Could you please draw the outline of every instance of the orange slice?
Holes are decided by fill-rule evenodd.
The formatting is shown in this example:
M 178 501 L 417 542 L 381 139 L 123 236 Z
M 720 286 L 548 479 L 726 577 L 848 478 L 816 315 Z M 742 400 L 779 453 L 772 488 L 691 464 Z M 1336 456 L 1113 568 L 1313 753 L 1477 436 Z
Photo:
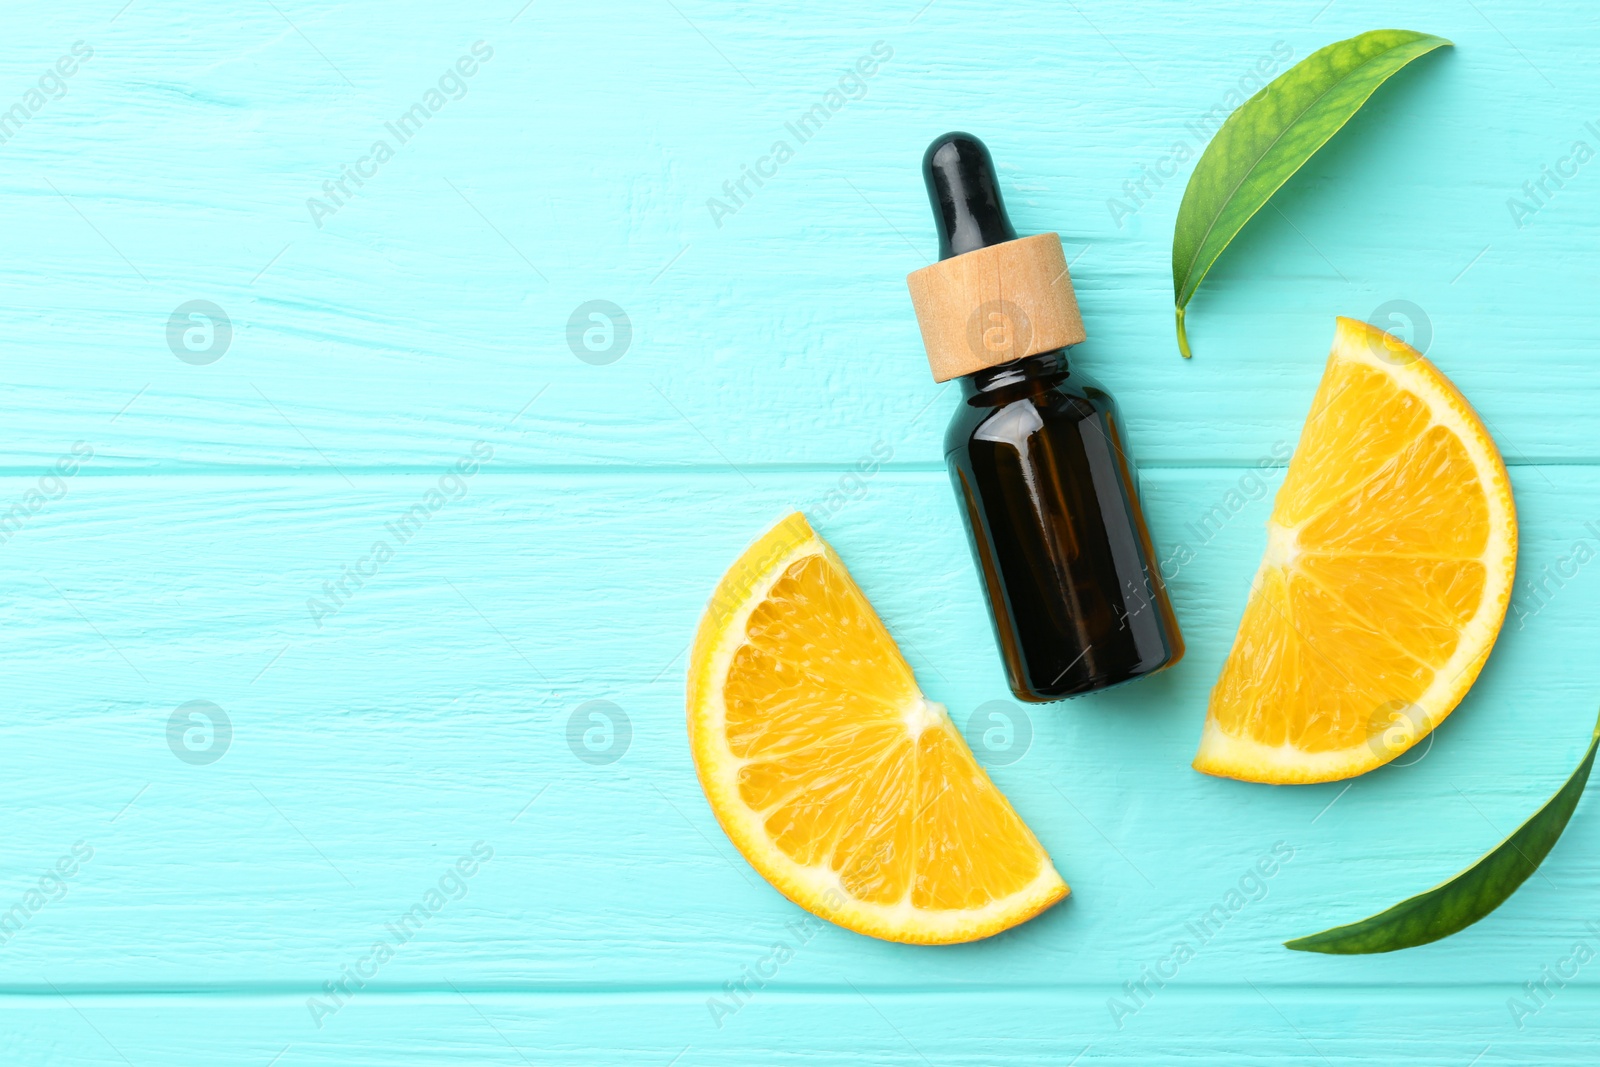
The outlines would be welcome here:
M 1309 783 L 1348 778 L 1384 764 L 1412 747 L 1450 713 L 1473 684 L 1496 639 L 1510 600 L 1517 545 L 1515 509 L 1504 463 L 1479 417 L 1444 375 L 1411 347 L 1367 324 L 1340 317 L 1329 362 L 1269 520 L 1267 545 L 1234 644 L 1213 691 L 1195 767 L 1206 773 L 1268 783 Z
M 1044 849 L 978 764 L 942 706 L 925 699 L 897 646 L 835 553 L 797 512 L 778 523 L 745 552 L 720 581 L 701 622 L 691 654 L 687 698 L 689 738 L 701 784 L 720 825 L 752 866 L 789 899 L 819 916 L 868 936 L 908 943 L 955 943 L 994 935 L 1034 916 L 1069 893 Z

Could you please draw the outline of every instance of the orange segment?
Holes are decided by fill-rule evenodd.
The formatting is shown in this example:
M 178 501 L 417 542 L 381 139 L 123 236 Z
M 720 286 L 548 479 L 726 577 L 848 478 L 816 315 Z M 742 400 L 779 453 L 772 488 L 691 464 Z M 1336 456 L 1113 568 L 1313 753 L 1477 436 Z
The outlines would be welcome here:
M 1343 366 L 1337 378 L 1326 374 L 1313 403 L 1313 416 L 1304 427 L 1297 449 L 1301 454 L 1342 456 L 1339 464 L 1291 466 L 1275 502 L 1275 517 L 1292 527 L 1366 482 L 1429 426 L 1428 408 L 1419 396 L 1396 391 L 1392 379 L 1384 370 L 1355 364 Z
M 897 646 L 836 555 L 796 512 L 764 535 L 726 572 L 702 620 L 691 656 L 687 703 L 690 742 L 702 786 L 720 824 L 753 867 L 789 898 L 813 913 L 865 935 L 911 943 L 949 943 L 986 937 L 1029 919 L 1069 893 L 1042 847 L 976 761 L 942 707 L 925 699 Z
M 1496 638 L 1509 603 L 1517 543 L 1515 511 L 1504 463 L 1480 419 L 1444 375 L 1412 348 L 1366 324 L 1340 317 L 1332 353 L 1268 524 L 1268 544 L 1232 649 L 1212 694 L 1195 767 L 1207 773 L 1271 783 L 1317 782 L 1351 777 L 1389 761 L 1416 743 L 1452 711 L 1476 678 Z

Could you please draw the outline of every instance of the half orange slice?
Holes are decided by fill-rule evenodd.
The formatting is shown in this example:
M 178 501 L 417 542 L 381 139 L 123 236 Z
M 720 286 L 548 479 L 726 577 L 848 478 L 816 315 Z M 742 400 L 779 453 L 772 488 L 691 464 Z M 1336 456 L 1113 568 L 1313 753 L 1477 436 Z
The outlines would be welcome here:
M 737 560 L 720 581 L 701 622 L 691 653 L 687 698 L 688 730 L 696 768 L 711 808 L 730 839 L 766 880 L 806 910 L 864 935 L 910 943 L 952 943 L 987 937 L 1029 919 L 1069 893 L 1045 851 L 975 759 L 942 706 L 927 700 L 882 622 L 832 549 L 795 512 L 772 528 Z
M 1365 323 L 1340 317 L 1327 367 L 1268 524 L 1267 545 L 1229 657 L 1212 693 L 1195 767 L 1206 773 L 1267 783 L 1308 783 L 1348 778 L 1384 764 L 1409 749 L 1451 713 L 1474 682 L 1498 634 L 1509 604 L 1517 549 L 1517 527 L 1510 483 L 1499 452 L 1474 410 L 1438 369 L 1409 346 Z

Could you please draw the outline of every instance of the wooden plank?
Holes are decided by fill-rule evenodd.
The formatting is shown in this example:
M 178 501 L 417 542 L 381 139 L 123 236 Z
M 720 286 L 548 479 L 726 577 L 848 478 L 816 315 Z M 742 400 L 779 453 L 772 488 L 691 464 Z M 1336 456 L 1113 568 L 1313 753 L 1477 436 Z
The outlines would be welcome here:
M 1251 70 L 1385 20 L 1382 7 L 1341 3 L 1308 25 L 1300 4 L 1272 3 L 1234 12 L 1123 4 L 1115 22 L 1040 0 L 1024 0 L 979 39 L 961 30 L 975 10 L 943 1 L 915 20 L 821 8 L 784 16 L 605 2 L 561 10 L 430 12 L 374 20 L 357 9 L 257 10 L 199 32 L 182 5 L 151 4 L 92 33 L 67 15 L 36 11 L 37 35 L 0 50 L 0 72 L 23 85 L 80 37 L 99 47 L 68 89 L 5 145 L 12 177 L 0 211 L 10 250 L 3 276 L 11 308 L 0 468 L 46 464 L 76 439 L 94 441 L 101 466 L 167 470 L 410 467 L 436 465 L 462 440 L 489 439 L 505 463 L 540 469 L 570 465 L 848 464 L 883 440 L 899 462 L 934 463 L 953 396 L 930 383 L 902 279 L 932 253 L 932 231 L 916 168 L 926 141 L 955 123 L 991 138 L 1019 227 L 1062 232 L 1091 338 L 1076 358 L 1122 400 L 1136 456 L 1151 464 L 1248 463 L 1299 431 L 1338 313 L 1367 318 L 1394 300 L 1425 310 L 1433 355 L 1493 424 L 1512 462 L 1600 460 L 1587 397 L 1597 382 L 1586 260 L 1596 241 L 1598 186 L 1584 169 L 1517 225 L 1506 203 L 1588 135 L 1581 110 L 1530 105 L 1558 85 L 1582 85 L 1600 28 L 1564 3 L 1519 15 L 1518 47 L 1473 9 L 1437 0 L 1413 7 L 1408 19 L 1459 44 L 1396 81 L 1242 236 L 1193 304 L 1194 361 L 1175 356 L 1168 266 L 1170 234 L 1188 164 L 1164 163 Z M 715 220 L 707 206 L 879 40 L 894 53 L 845 107 L 732 215 Z M 334 214 L 314 221 L 306 204 L 353 163 L 480 38 L 495 55 Z M 169 350 L 168 318 L 190 300 L 212 300 L 229 316 L 234 339 L 216 363 L 193 366 Z M 568 317 L 594 299 L 627 311 L 632 341 L 609 366 L 583 362 L 568 343 Z M 1148 166 L 1180 169 L 1157 188 L 1142 176 Z M 1107 205 L 1141 199 L 1131 216 Z
M 789 507 L 822 498 L 838 474 L 640 476 L 502 475 L 481 469 L 318 628 L 305 604 L 393 533 L 392 523 L 441 482 L 421 475 L 338 477 L 84 476 L 5 545 L 11 705 L 0 762 L 5 805 L 27 815 L 10 829 L 4 882 L 17 902 L 81 839 L 95 856 L 3 946 L 0 988 L 34 989 L 49 981 L 158 988 L 302 981 L 353 964 L 481 839 L 495 853 L 383 970 L 384 982 L 437 986 L 444 976 L 571 989 L 725 980 L 802 914 L 745 867 L 716 828 L 692 774 L 682 729 L 682 656 L 707 591 L 741 546 Z M 1186 537 L 1195 556 L 1171 581 L 1190 654 L 1166 676 L 1080 702 L 1029 709 L 1032 743 L 1019 758 L 981 749 L 986 720 L 969 729 L 1000 783 L 1054 854 L 1075 895 L 1048 915 L 999 939 L 940 952 L 879 943 L 828 927 L 793 979 L 826 983 L 835 972 L 913 986 L 1072 981 L 1119 989 L 1240 884 L 1255 900 L 1231 916 L 1192 967 L 1197 982 L 1497 982 L 1528 977 L 1584 930 L 1573 902 L 1600 884 L 1587 804 L 1544 869 L 1496 915 L 1459 938 L 1394 957 L 1348 960 L 1290 955 L 1278 941 L 1367 913 L 1456 871 L 1532 811 L 1570 771 L 1594 718 L 1592 568 L 1581 569 L 1502 640 L 1478 686 L 1416 766 L 1385 769 L 1344 785 L 1274 789 L 1209 779 L 1188 769 L 1205 703 L 1261 548 L 1269 497 L 1237 471 L 1171 470 L 1146 474 L 1143 489 L 1158 542 L 1168 554 Z M 812 512 L 876 603 L 930 693 L 966 725 L 979 707 L 1006 694 L 943 472 L 884 472 L 841 509 Z M 1569 555 L 1600 487 L 1600 470 L 1560 466 L 1517 470 L 1526 575 Z M 209 764 L 179 758 L 168 723 L 189 701 L 213 701 L 232 723 L 226 755 Z M 601 699 L 623 710 L 632 731 L 625 752 L 610 764 L 589 755 L 581 706 Z M 1202 543 L 1193 524 L 1237 489 L 1255 497 Z M 1259 889 L 1249 871 L 1280 841 L 1295 852 Z M 5 499 L 32 483 L 6 479 Z
M 1509 984 L 1421 990 L 1408 987 L 1197 988 L 1173 984 L 1159 990 L 1117 1030 L 1104 991 L 1071 987 L 1032 991 L 959 990 L 932 995 L 879 990 L 855 975 L 856 989 L 833 993 L 795 991 L 786 968 L 717 1026 L 706 1004 L 713 990 L 533 997 L 471 988 L 402 995 L 360 992 L 315 1029 L 302 990 L 265 996 L 99 996 L 73 991 L 7 1000 L 0 1014 L 16 1062 L 115 1067 L 152 1062 L 187 1067 L 227 1062 L 309 1067 L 357 1062 L 380 1067 L 463 1063 L 708 1065 L 854 1063 L 881 1065 L 1070 1063 L 1095 1064 L 1203 1063 L 1352 1065 L 1391 1061 L 1577 1063 L 1599 1035 L 1593 986 L 1573 983 L 1517 1028 L 1505 1001 L 1518 991 Z

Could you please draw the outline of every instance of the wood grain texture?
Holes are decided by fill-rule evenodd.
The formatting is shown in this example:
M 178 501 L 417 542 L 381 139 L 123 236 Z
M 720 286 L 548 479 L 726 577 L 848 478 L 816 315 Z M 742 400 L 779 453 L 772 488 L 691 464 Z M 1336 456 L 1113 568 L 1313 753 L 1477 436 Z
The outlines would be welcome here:
M 449 975 L 556 988 L 723 981 L 801 913 L 756 878 L 718 832 L 691 773 L 682 724 L 682 654 L 709 587 L 753 532 L 790 507 L 807 504 L 838 475 L 735 476 L 500 476 L 485 470 L 405 544 L 318 626 L 307 609 L 435 481 L 418 476 L 363 477 L 354 491 L 331 477 L 108 477 L 77 489 L 12 539 L 7 621 L 15 635 L 10 690 L 24 716 L 5 730 L 5 801 L 30 815 L 10 836 L 17 891 L 80 838 L 96 850 L 65 898 L 44 908 L 0 954 L 0 988 L 36 989 L 43 980 L 179 988 L 203 983 L 300 982 L 338 973 L 479 839 L 496 851 L 464 895 L 383 971 L 383 982 L 434 984 Z M 1193 525 L 1242 484 L 1239 471 L 1180 470 L 1145 475 L 1143 493 L 1164 559 L 1186 538 L 1194 556 L 1169 582 L 1191 650 L 1180 666 L 1146 684 L 1063 705 L 1011 710 L 1033 739 L 1016 760 L 973 712 L 1007 695 L 943 472 L 878 474 L 860 497 L 817 522 L 871 596 L 932 697 L 946 703 L 1076 889 L 1071 900 L 1018 932 L 947 952 L 892 946 L 828 929 L 829 966 L 886 984 L 1088 982 L 1114 989 L 1159 956 L 1281 840 L 1296 854 L 1193 966 L 1214 981 L 1501 981 L 1529 972 L 1583 929 L 1573 900 L 1600 887 L 1583 810 L 1541 877 L 1470 934 L 1401 957 L 1306 961 L 1277 943 L 1444 878 L 1524 818 L 1565 778 L 1588 736 L 1595 680 L 1584 637 L 1596 623 L 1592 573 L 1582 570 L 1502 639 L 1478 685 L 1417 766 L 1385 769 L 1345 785 L 1275 790 L 1207 778 L 1189 769 L 1204 709 L 1264 542 L 1265 494 L 1202 543 Z M 1561 558 L 1584 529 L 1562 521 L 1600 493 L 1600 471 L 1558 466 L 1515 473 L 1525 524 L 1524 571 Z M 191 700 L 215 701 L 233 723 L 226 755 L 203 767 L 176 758 L 166 731 L 175 709 Z M 630 721 L 631 742 L 613 764 L 585 763 L 580 706 L 610 700 Z
M 1434 3 L 1409 6 L 1406 20 L 1457 41 L 1453 52 L 1396 79 L 1244 233 L 1195 305 L 1195 362 L 1174 355 L 1166 258 L 1186 165 L 1168 159 L 1210 110 L 1282 40 L 1300 58 L 1322 43 L 1397 17 L 1392 6 L 1339 2 L 1314 22 L 1310 3 L 1177 11 L 1163 4 L 1090 8 L 1024 3 L 997 25 L 972 3 L 938 0 L 925 12 L 805 6 L 746 13 L 602 3 L 571 10 L 533 6 L 511 23 L 501 3 L 377 18 L 366 5 L 284 7 L 304 38 L 268 6 L 213 23 L 177 4 L 140 1 L 113 24 L 74 5 L 35 5 L 0 68 L 20 91 L 77 38 L 98 48 L 69 87 L 7 144 L 7 286 L 17 358 L 8 366 L 6 464 L 35 463 L 84 435 L 103 439 L 105 462 L 141 468 L 374 466 L 435 463 L 444 441 L 485 435 L 522 464 L 849 463 L 878 437 L 896 441 L 902 459 L 938 460 L 942 402 L 929 377 L 902 279 L 933 255 L 932 227 L 916 166 L 925 143 L 948 126 L 967 126 L 989 138 L 1020 230 L 1062 232 L 1090 339 L 1079 357 L 1121 400 L 1143 462 L 1250 462 L 1275 439 L 1295 437 L 1339 313 L 1363 318 L 1396 298 L 1426 309 L 1434 356 L 1500 432 L 1510 461 L 1594 459 L 1600 444 L 1586 420 L 1594 375 L 1591 256 L 1600 183 L 1584 168 L 1518 229 L 1505 203 L 1586 135 L 1582 92 L 1600 31 L 1591 12 L 1559 5 L 1516 14 Z M 319 230 L 305 206 L 479 38 L 496 57 Z M 719 228 L 705 206 L 880 39 L 895 56 Z M 190 298 L 216 301 L 237 326 L 229 354 L 206 368 L 172 359 L 164 331 L 169 313 Z M 616 364 L 591 367 L 568 349 L 567 317 L 591 298 L 626 308 L 635 336 Z M 1117 226 L 1106 203 L 1156 165 L 1179 169 Z M 511 430 L 509 419 L 544 386 L 550 392 Z
M 1542 872 L 1488 920 L 1455 938 L 1386 959 L 1301 958 L 1278 941 L 1371 911 L 1456 871 L 1537 807 L 1573 766 L 1595 711 L 1596 576 L 1574 546 L 1600 547 L 1593 254 L 1600 175 L 1589 162 L 1516 223 L 1506 202 L 1587 139 L 1600 24 L 1589 6 L 1306 1 L 1243 5 L 979 3 L 717 5 L 703 2 L 193 5 L 14 3 L 0 39 L 0 115 L 80 40 L 94 53 L 0 145 L 0 300 L 5 316 L 0 508 L 26 511 L 0 544 L 10 714 L 0 724 L 0 798 L 12 815 L 0 864 L 0 1043 L 16 1064 L 841 1063 L 1390 1063 L 1567 1063 L 1596 1037 L 1588 969 L 1519 1025 L 1507 1002 L 1587 940 L 1600 889 L 1593 810 L 1584 803 Z M 1365 318 L 1393 300 L 1422 311 L 1433 357 L 1484 415 L 1513 468 L 1523 539 L 1517 607 L 1481 680 L 1421 761 L 1335 786 L 1276 790 L 1213 780 L 1188 769 L 1204 708 L 1262 546 L 1269 491 L 1249 471 L 1297 437 L 1338 313 Z M 711 584 L 751 537 L 792 507 L 804 507 L 871 595 L 931 696 L 946 703 L 1075 890 L 1038 921 L 983 944 L 928 951 L 822 929 L 720 1029 L 705 1002 L 762 960 L 800 914 L 745 866 L 718 831 L 693 779 L 682 728 L 682 657 Z M 1162 558 L 1193 550 L 1169 582 L 1191 651 L 1177 669 L 1132 689 L 1026 712 L 1026 752 L 990 745 L 976 710 L 1007 695 L 942 466 L 940 436 L 955 394 L 931 383 L 903 280 L 935 246 L 916 165 L 929 138 L 958 127 L 989 141 L 1019 232 L 1061 231 L 1089 337 L 1074 358 L 1120 398 Z M 1331 40 L 1394 23 L 1452 38 L 1456 49 L 1393 83 L 1245 230 L 1195 302 L 1190 363 L 1173 351 L 1167 252 L 1189 160 L 1158 184 L 1147 178 L 1279 41 L 1298 59 Z M 770 178 L 719 219 L 707 207 L 880 40 L 894 53 Z M 433 889 L 443 902 L 348 1006 L 316 1028 L 305 1005 Z M 1111 1006 L 1233 889 L 1252 897 L 1131 1017 Z M 234 334 L 215 363 L 185 362 L 169 347 L 169 316 L 193 299 L 220 305 Z M 595 299 L 626 310 L 632 339 L 616 361 L 584 361 L 569 340 L 569 317 Z M 233 732 L 221 759 L 201 764 L 169 722 L 191 700 L 224 708 Z M 493 51 L 404 145 L 386 130 L 481 40 Z M 394 154 L 318 223 L 306 205 L 387 136 Z M 614 763 L 595 758 L 591 700 L 621 709 L 632 736 Z M 433 490 L 451 498 L 404 537 L 390 530 Z M 1295 850 L 1258 889 L 1247 876 L 1278 841 Z M 893 456 L 871 479 L 850 473 L 875 447 Z M 61 892 L 43 874 L 87 847 Z M 479 840 L 494 857 L 442 883 Z
M 64 997 L 10 999 L 0 1012 L 12 1049 L 28 1063 L 123 1067 L 128 1063 L 297 1063 L 321 1067 L 359 1062 L 377 1067 L 471 1063 L 524 1064 L 700 1063 L 731 1067 L 757 1062 L 793 1067 L 846 1062 L 896 1067 L 937 1063 L 965 1067 L 1070 1062 L 1134 1065 L 1151 1063 L 1326 1064 L 1344 1067 L 1401 1059 L 1469 1063 L 1475 1055 L 1515 1063 L 1579 1063 L 1597 1036 L 1593 987 L 1566 989 L 1519 1032 L 1504 1025 L 1504 995 L 1468 985 L 1433 991 L 1389 987 L 1283 990 L 1250 985 L 1163 989 L 1119 1031 L 1111 1022 L 1102 996 L 1085 990 L 900 992 L 864 986 L 844 994 L 761 989 L 718 1029 L 706 1006 L 708 989 L 534 997 L 462 987 L 441 994 L 360 995 L 316 1030 L 300 997 L 289 994 L 203 997 L 176 1004 L 169 998 L 111 998 L 63 990 Z M 1340 997 L 1337 1017 L 1326 1009 L 1330 994 Z

